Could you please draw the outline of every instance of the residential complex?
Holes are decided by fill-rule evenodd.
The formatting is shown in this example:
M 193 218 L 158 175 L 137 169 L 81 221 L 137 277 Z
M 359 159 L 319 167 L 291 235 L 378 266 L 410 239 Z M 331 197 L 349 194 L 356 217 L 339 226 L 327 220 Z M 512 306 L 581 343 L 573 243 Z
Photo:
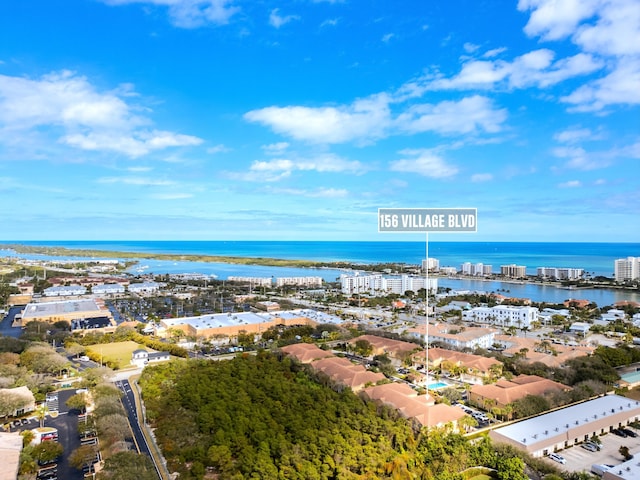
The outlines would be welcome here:
M 340 277 L 341 289 L 342 293 L 349 295 L 355 294 L 384 295 L 391 293 L 403 295 L 405 292 L 410 291 L 416 292 L 427 287 L 427 278 L 420 276 L 401 275 L 399 276 L 385 276 L 381 274 L 374 274 L 352 275 L 342 274 Z M 428 278 L 429 291 L 433 292 L 437 291 L 437 279 L 433 278 Z
M 322 277 L 314 276 L 310 276 L 306 277 L 280 277 L 276 278 L 276 287 L 289 286 L 314 287 L 322 286 L 323 282 Z
M 537 276 L 544 279 L 557 280 L 578 280 L 584 276 L 584 269 L 576 268 L 569 268 L 547 267 L 537 267 Z
M 526 271 L 526 266 L 519 266 L 515 264 L 510 264 L 508 265 L 501 265 L 501 275 L 506 277 L 515 278 L 524 278 L 527 276 Z
M 477 263 L 473 264 L 469 262 L 466 262 L 461 265 L 461 272 L 463 275 L 478 276 L 487 276 L 492 274 L 492 265 L 486 265 L 482 263 Z
M 493 307 L 476 307 L 462 312 L 463 320 L 480 323 L 484 323 L 504 327 L 514 326 L 519 328 L 524 327 L 531 327 L 531 323 L 538 320 L 538 314 L 539 310 L 535 307 L 525 306 L 498 305 Z
M 628 257 L 625 259 L 617 259 L 614 263 L 614 277 L 617 282 L 622 282 L 640 279 L 640 257 Z
M 423 259 L 422 262 L 422 267 L 421 267 L 423 271 L 438 271 L 440 268 L 440 264 L 439 259 L 433 258 L 429 258 L 427 259 Z

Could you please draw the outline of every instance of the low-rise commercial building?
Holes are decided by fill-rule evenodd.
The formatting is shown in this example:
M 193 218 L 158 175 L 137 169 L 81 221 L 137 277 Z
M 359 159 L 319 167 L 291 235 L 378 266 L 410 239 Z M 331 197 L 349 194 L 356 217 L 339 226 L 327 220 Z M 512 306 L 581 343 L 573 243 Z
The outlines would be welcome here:
M 22 314 L 21 322 L 23 326 L 32 321 L 41 321 L 50 323 L 54 323 L 60 321 L 65 321 L 71 323 L 75 320 L 80 320 L 89 318 L 104 317 L 113 318 L 111 313 L 102 300 L 93 298 L 87 298 L 85 299 L 55 301 L 36 303 L 29 303 L 25 308 Z
M 189 336 L 199 336 L 209 338 L 215 336 L 234 336 L 241 332 L 256 334 L 261 334 L 269 328 L 278 325 L 316 325 L 322 323 L 342 323 L 342 320 L 338 317 L 309 309 L 298 309 L 289 311 L 265 312 L 256 313 L 252 312 L 225 313 L 186 317 L 162 319 L 155 329 L 155 333 L 161 336 L 166 334 L 171 329 L 179 329 Z
M 617 395 L 606 395 L 592 400 L 560 409 L 490 431 L 489 435 L 494 441 L 508 443 L 529 453 L 535 457 L 539 457 L 571 446 L 585 441 L 595 435 L 600 435 L 640 419 L 640 402 Z

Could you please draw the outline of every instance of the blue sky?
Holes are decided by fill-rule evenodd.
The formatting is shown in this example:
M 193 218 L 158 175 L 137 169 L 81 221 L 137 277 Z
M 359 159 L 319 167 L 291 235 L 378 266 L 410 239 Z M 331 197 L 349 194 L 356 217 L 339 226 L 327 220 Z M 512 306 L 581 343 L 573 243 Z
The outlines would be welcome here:
M 5 240 L 123 239 L 232 240 L 417 240 L 421 236 L 377 234 L 377 208 L 477 207 L 478 233 L 471 235 L 438 235 L 437 240 L 640 242 L 640 7 L 637 0 L 401 1 L 365 0 L 244 1 L 240 0 L 32 0 L 0 3 L 0 212 Z

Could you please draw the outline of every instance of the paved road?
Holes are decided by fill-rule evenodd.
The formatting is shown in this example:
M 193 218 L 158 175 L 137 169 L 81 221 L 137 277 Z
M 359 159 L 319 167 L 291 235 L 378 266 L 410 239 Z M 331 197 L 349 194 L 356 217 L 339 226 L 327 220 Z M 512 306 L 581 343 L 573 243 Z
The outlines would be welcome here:
M 22 334 L 22 329 L 19 327 L 12 327 L 12 325 L 15 315 L 21 312 L 24 308 L 24 306 L 15 306 L 10 308 L 5 317 L 0 320 L 0 335 L 17 338 Z
M 119 380 L 114 383 L 124 394 L 122 400 L 134 437 L 135 443 L 139 453 L 146 455 L 153 461 L 154 460 L 152 456 L 148 445 L 139 425 L 137 411 L 135 405 L 135 398 L 132 391 L 132 387 L 128 380 Z M 160 477 L 159 471 L 158 473 L 159 479 Z

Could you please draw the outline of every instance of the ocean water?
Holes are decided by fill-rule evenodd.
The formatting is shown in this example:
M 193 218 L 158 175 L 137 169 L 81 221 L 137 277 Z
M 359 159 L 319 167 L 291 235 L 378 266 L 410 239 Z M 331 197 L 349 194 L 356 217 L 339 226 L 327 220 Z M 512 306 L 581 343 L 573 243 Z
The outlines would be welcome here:
M 1 243 L 18 243 L 26 245 L 65 247 L 71 249 L 103 250 L 117 252 L 137 252 L 153 254 L 168 254 L 261 257 L 329 262 L 342 261 L 356 264 L 391 263 L 420 264 L 425 257 L 427 248 L 426 242 L 350 242 L 262 241 L 94 241 L 10 242 Z M 582 268 L 592 275 L 612 276 L 615 259 L 640 255 L 640 243 L 588 243 L 434 242 L 428 244 L 429 256 L 440 260 L 440 265 L 458 267 L 465 262 L 491 264 L 495 273 L 504 264 L 526 265 L 528 273 L 534 274 L 537 267 L 563 267 Z M 567 290 L 554 287 L 494 281 L 489 282 L 473 279 L 455 279 L 443 278 L 438 281 L 440 286 L 455 289 L 505 293 L 509 296 L 556 303 L 571 298 L 587 299 L 603 306 L 623 300 L 640 301 L 640 293 L 603 289 Z M 152 273 L 156 274 L 195 273 L 214 275 L 223 281 L 230 276 L 278 277 L 293 276 L 320 276 L 326 281 L 335 281 L 343 271 L 335 269 L 315 269 L 232 264 L 141 259 L 138 264 L 130 269 L 130 273 Z M 0 256 L 19 256 L 23 258 L 55 259 L 60 258 L 33 254 L 26 255 L 3 251 Z
M 75 249 L 105 250 L 110 251 L 196 255 L 208 255 L 294 259 L 317 261 L 341 261 L 366 264 L 390 262 L 412 264 L 420 264 L 425 257 L 427 248 L 426 242 L 407 242 L 285 241 L 74 241 L 28 242 L 12 242 L 15 243 L 44 246 L 57 246 Z M 537 267 L 563 267 L 582 268 L 592 275 L 613 276 L 614 260 L 631 256 L 640 256 L 640 243 L 564 243 L 512 242 L 442 242 L 430 241 L 428 247 L 429 256 L 440 260 L 440 265 L 460 267 L 463 262 L 493 264 L 494 271 L 499 271 L 500 265 L 509 264 L 526 265 L 528 274 L 535 274 Z

